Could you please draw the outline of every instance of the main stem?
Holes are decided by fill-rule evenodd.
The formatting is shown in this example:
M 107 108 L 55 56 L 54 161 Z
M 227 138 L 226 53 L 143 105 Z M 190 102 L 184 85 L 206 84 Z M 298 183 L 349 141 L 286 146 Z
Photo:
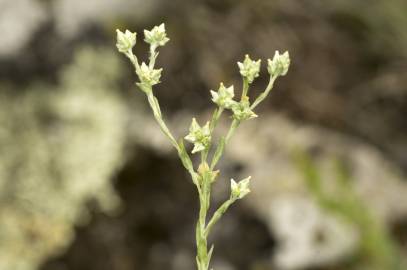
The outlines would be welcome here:
M 152 84 L 142 89 L 146 93 L 149 104 L 153 112 L 155 119 L 164 135 L 169 139 L 171 143 L 177 151 L 180 158 L 184 166 L 191 175 L 193 183 L 196 185 L 199 195 L 200 205 L 198 221 L 196 225 L 196 240 L 197 252 L 196 261 L 198 270 L 208 270 L 213 250 L 213 244 L 208 252 L 207 238 L 212 227 L 216 223 L 229 207 L 238 198 L 231 197 L 218 208 L 210 219 L 207 225 L 206 221 L 208 209 L 210 205 L 211 185 L 214 180 L 213 170 L 223 152 L 224 145 L 229 141 L 235 130 L 239 126 L 240 121 L 234 119 L 227 134 L 220 142 L 209 167 L 206 162 L 210 148 L 210 144 L 201 154 L 201 166 L 202 170 L 196 173 L 194 169 L 190 158 L 186 151 L 182 140 L 177 142 L 162 118 L 159 102 L 154 95 L 152 89 Z M 210 124 L 210 133 L 212 134 L 224 109 L 219 107 L 214 112 Z M 136 74 L 140 72 L 140 66 L 136 57 L 130 49 L 125 55 L 130 59 L 136 70 Z M 158 54 L 155 47 L 150 48 L 149 66 L 150 70 L 154 68 L 155 60 Z M 245 78 L 243 85 L 242 99 L 247 95 L 249 84 Z M 254 106 L 261 102 L 271 89 L 268 89 L 267 93 L 262 97 L 258 98 L 257 102 Z M 272 88 L 272 83 L 270 83 L 268 88 Z
M 197 256 L 196 260 L 197 262 L 197 266 L 198 270 L 207 270 L 209 266 L 210 257 L 212 252 L 210 251 L 208 254 L 207 243 L 207 235 L 205 234 L 206 228 L 206 220 L 207 212 L 209 207 L 210 193 L 210 183 L 207 183 L 203 178 L 201 189 L 200 195 L 199 193 L 200 207 L 199 216 L 196 229 L 196 234 Z

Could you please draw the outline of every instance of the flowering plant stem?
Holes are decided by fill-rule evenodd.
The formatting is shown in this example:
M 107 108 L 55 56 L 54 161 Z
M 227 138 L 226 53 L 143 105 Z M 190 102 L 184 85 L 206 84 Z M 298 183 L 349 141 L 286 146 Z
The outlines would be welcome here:
M 275 79 L 286 74 L 290 61 L 287 52 L 281 55 L 277 51 L 273 59 L 268 61 L 268 71 L 270 75 L 269 85 L 250 106 L 248 94 L 250 85 L 259 74 L 261 60 L 254 61 L 246 54 L 243 63 L 237 62 L 243 79 L 241 101 L 234 101 L 234 86 L 226 87 L 221 83 L 218 91 L 211 91 L 213 102 L 217 105 L 210 120 L 202 128 L 194 117 L 187 135 L 184 139 L 194 144 L 192 155 L 200 151 L 200 163 L 196 170 L 190 157 L 186 150 L 183 138 L 177 141 L 164 121 L 158 100 L 154 95 L 153 86 L 159 83 L 162 69 L 155 69 L 155 63 L 158 55 L 157 48 L 166 44 L 169 40 L 166 35 L 164 23 L 149 30 L 144 31 L 145 41 L 150 44 L 149 57 L 149 63 L 140 63 L 132 50 L 136 42 L 136 34 L 129 31 L 122 32 L 117 29 L 117 49 L 130 60 L 140 81 L 136 84 L 145 93 L 155 119 L 161 130 L 176 150 L 183 165 L 190 175 L 194 184 L 197 188 L 200 205 L 198 219 L 196 226 L 196 244 L 197 252 L 196 261 L 198 270 L 208 270 L 214 246 L 208 250 L 208 237 L 213 227 L 232 204 L 245 196 L 250 192 L 249 188 L 250 176 L 238 182 L 231 179 L 231 192 L 229 198 L 216 210 L 212 216 L 208 218 L 208 211 L 210 207 L 211 193 L 211 188 L 219 173 L 215 168 L 223 154 L 225 147 L 242 121 L 257 117 L 253 109 L 266 98 L 273 87 Z M 231 111 L 233 119 L 226 136 L 221 136 L 211 158 L 209 156 L 211 150 L 213 133 L 225 109 Z

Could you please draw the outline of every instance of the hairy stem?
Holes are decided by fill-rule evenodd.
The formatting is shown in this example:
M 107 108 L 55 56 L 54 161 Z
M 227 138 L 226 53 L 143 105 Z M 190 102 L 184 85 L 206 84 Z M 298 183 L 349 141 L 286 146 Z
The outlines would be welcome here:
M 172 145 L 176 148 L 177 151 L 179 151 L 179 147 L 177 142 L 171 133 L 164 121 L 163 121 L 158 101 L 157 100 L 154 96 L 152 91 L 148 91 L 150 92 L 147 92 L 148 101 L 153 111 L 154 116 L 161 130 L 164 134 L 170 141 Z
M 243 100 L 247 95 L 249 88 L 249 83 L 247 79 L 248 78 L 243 78 L 243 82 L 242 91 L 241 100 Z
M 140 68 L 137 57 L 133 54 L 132 50 L 129 50 L 125 55 L 129 58 L 134 67 L 135 67 L 136 73 L 139 73 L 140 69 Z
M 205 235 L 208 236 L 211 230 L 211 229 L 218 221 L 227 210 L 231 204 L 232 204 L 237 200 L 234 198 L 230 198 L 230 199 L 223 203 L 216 211 L 213 215 L 205 229 Z
M 264 92 L 259 95 L 250 107 L 252 110 L 260 103 L 266 98 L 272 89 L 275 81 L 277 77 L 270 76 L 270 79 L 268 84 Z
M 158 52 L 156 52 L 156 48 L 155 46 L 151 46 L 150 48 L 149 63 L 149 67 L 150 69 L 154 68 L 155 62 L 158 55 Z
M 223 108 L 219 107 L 214 110 L 210 123 L 210 130 L 211 136 L 224 110 Z M 207 161 L 207 157 L 211 148 L 211 142 L 210 142 L 206 149 L 202 152 L 201 157 L 202 163 Z
M 211 162 L 210 169 L 212 170 L 214 169 L 223 153 L 224 149 L 224 146 L 227 144 L 234 133 L 236 129 L 240 124 L 240 121 L 236 119 L 235 118 L 232 122 L 226 137 L 224 137 L 224 141 L 223 143 L 219 142 L 218 145 L 218 149 L 217 149 Z
M 200 177 L 200 182 L 201 192 L 199 193 L 200 207 L 199 216 L 196 231 L 197 258 L 197 262 L 198 270 L 207 270 L 209 266 L 210 254 L 208 254 L 207 243 L 207 236 L 205 232 L 206 230 L 206 218 L 210 203 L 211 184 L 207 174 L 203 173 Z

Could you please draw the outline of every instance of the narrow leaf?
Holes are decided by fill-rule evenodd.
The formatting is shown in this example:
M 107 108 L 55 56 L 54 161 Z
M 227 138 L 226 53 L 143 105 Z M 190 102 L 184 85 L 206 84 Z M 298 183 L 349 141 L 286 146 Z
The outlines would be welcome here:
M 209 251 L 208 256 L 208 264 L 209 266 L 209 262 L 210 262 L 214 247 L 213 243 Z
M 190 172 L 193 172 L 193 165 L 191 160 L 185 148 L 182 137 L 179 141 L 178 146 L 179 146 L 178 150 L 178 154 L 184 167 Z
M 222 136 L 217 146 L 217 148 L 214 154 L 211 164 L 211 170 L 213 170 L 215 166 L 221 157 L 223 153 L 225 145 L 226 140 L 224 136 Z
M 156 97 L 154 95 L 154 100 L 155 106 L 160 117 L 161 117 L 162 113 L 161 115 L 161 111 L 159 103 Z

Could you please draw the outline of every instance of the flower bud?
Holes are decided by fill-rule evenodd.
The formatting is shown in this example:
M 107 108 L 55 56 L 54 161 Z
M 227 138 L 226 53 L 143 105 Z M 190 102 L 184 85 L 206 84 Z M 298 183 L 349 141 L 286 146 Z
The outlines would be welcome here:
M 156 84 L 160 83 L 160 80 L 162 69 L 150 69 L 148 65 L 147 66 L 144 62 L 140 65 L 140 69 L 137 73 L 139 77 L 141 83 L 144 84 L 152 86 Z
M 287 74 L 290 64 L 290 59 L 288 51 L 287 51 L 280 55 L 278 50 L 276 51 L 274 56 L 272 60 L 268 58 L 268 71 L 269 73 L 272 77 L 283 76 Z
M 233 112 L 233 118 L 237 120 L 241 121 L 254 118 L 258 116 L 251 110 L 250 105 L 250 104 L 247 97 L 245 97 L 239 102 L 235 102 L 232 106 L 231 108 Z
M 239 62 L 237 63 L 240 70 L 240 74 L 245 78 L 246 78 L 249 84 L 251 84 L 254 80 L 256 78 L 259 76 L 261 60 L 260 59 L 256 61 L 250 59 L 249 55 L 246 54 L 243 63 Z
M 221 83 L 217 93 L 216 91 L 210 90 L 212 97 L 212 101 L 218 105 L 219 107 L 226 108 L 231 108 L 231 107 L 235 102 L 234 100 L 233 102 L 234 93 L 234 89 L 233 85 L 227 88 Z
M 231 194 L 232 198 L 239 199 L 241 199 L 247 195 L 250 191 L 249 187 L 251 176 L 248 177 L 242 180 L 237 183 L 233 180 L 235 179 L 231 179 Z
M 128 30 L 127 30 L 123 33 L 118 29 L 116 30 L 117 34 L 117 41 L 116 46 L 119 51 L 120 52 L 125 53 L 132 49 L 136 43 L 136 33 L 133 33 Z
M 169 40 L 169 38 L 167 38 L 165 30 L 165 25 L 163 22 L 161 25 L 157 26 L 155 26 L 152 30 L 148 31 L 149 30 L 144 30 L 145 39 L 144 39 L 146 43 L 150 44 L 152 46 L 156 47 L 160 46 L 164 46 Z
M 205 150 L 208 146 L 210 142 L 211 138 L 209 123 L 208 121 L 205 125 L 205 126 L 201 127 L 198 123 L 194 117 L 192 120 L 192 122 L 189 130 L 189 134 L 184 138 L 188 141 L 194 144 L 194 149 L 193 147 L 192 153 L 200 152 L 201 151 Z

